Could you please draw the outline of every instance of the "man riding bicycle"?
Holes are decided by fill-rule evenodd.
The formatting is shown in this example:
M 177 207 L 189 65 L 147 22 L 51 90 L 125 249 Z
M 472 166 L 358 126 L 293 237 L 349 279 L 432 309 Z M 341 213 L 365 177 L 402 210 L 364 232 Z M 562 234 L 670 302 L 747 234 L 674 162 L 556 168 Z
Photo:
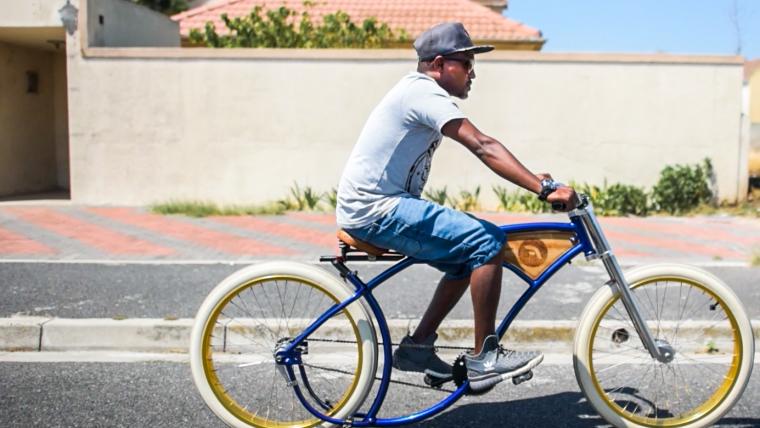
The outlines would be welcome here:
M 527 372 L 541 362 L 543 357 L 540 353 L 505 351 L 499 345 L 495 330 L 495 318 L 501 289 L 502 263 L 501 251 L 506 239 L 504 232 L 489 222 L 420 198 L 429 173 L 432 157 L 444 135 L 462 144 L 498 175 L 521 187 L 538 194 L 539 198 L 567 210 L 574 209 L 575 193 L 572 188 L 555 183 L 548 174 L 533 174 L 514 157 L 499 141 L 480 132 L 466 117 L 450 97 L 467 99 L 474 76 L 475 55 L 493 50 L 493 46 L 474 46 L 462 23 L 441 23 L 421 34 L 414 43 L 418 58 L 417 71 L 407 74 L 386 95 L 370 115 L 351 154 L 338 188 L 336 213 L 338 225 L 352 236 L 378 247 L 391 249 L 426 262 L 445 273 L 420 323 L 412 335 L 404 338 L 400 346 L 394 353 L 393 366 L 400 370 L 424 372 L 433 376 L 446 377 L 451 375 L 451 366 L 436 356 L 433 345 L 437 337 L 436 330 L 470 285 L 474 312 L 474 350 L 465 356 L 471 388 L 475 390 L 488 388 L 503 379 Z

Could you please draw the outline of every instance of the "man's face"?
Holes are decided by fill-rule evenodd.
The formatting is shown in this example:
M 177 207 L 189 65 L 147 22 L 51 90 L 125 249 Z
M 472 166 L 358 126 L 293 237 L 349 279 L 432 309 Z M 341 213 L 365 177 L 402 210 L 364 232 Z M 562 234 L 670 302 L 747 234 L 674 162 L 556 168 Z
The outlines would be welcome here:
M 475 77 L 474 66 L 474 55 L 470 53 L 456 53 L 449 55 L 440 57 L 442 70 L 440 76 L 439 85 L 445 89 L 451 95 L 463 99 L 467 98 L 472 85 L 472 81 Z

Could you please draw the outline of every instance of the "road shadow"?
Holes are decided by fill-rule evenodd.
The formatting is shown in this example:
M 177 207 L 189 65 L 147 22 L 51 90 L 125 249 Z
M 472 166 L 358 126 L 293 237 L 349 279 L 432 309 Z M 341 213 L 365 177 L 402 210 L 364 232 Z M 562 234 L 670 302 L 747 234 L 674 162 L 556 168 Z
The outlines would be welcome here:
M 507 400 L 500 402 L 465 404 L 443 413 L 433 419 L 420 422 L 417 426 L 433 428 L 454 427 L 462 428 L 469 427 L 477 428 L 498 427 L 556 427 L 579 428 L 604 427 L 609 426 L 595 411 L 588 403 L 581 392 L 564 392 L 551 395 L 525 399 Z M 728 417 L 722 419 L 716 426 L 747 427 L 760 427 L 760 418 L 736 418 Z
M 580 393 L 570 392 L 564 392 L 556 394 L 526 399 L 508 400 L 500 402 L 465 404 L 443 413 L 435 418 L 420 423 L 419 426 L 430 427 L 475 427 L 480 428 L 501 426 L 518 427 L 594 427 L 605 424 L 585 400 L 584 396 Z

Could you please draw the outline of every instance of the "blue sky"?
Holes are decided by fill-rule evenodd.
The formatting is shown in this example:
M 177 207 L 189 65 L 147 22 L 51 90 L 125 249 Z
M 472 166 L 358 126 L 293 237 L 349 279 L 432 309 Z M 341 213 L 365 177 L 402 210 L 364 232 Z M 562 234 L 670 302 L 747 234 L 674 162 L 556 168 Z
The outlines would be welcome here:
M 737 49 L 737 33 L 741 35 L 741 54 L 747 58 L 754 59 L 760 57 L 760 0 L 523 0 L 509 0 L 509 6 L 505 14 L 532 27 L 540 29 L 547 41 L 542 50 L 548 52 L 630 52 L 651 53 L 656 52 L 695 54 L 735 54 Z

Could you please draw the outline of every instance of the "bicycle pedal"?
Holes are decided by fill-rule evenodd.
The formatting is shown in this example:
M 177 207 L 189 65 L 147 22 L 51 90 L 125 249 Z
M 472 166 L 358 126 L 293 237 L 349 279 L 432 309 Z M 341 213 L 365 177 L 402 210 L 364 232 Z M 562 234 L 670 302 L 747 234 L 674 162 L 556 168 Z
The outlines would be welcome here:
M 533 374 L 532 370 L 520 375 L 516 376 L 512 378 L 512 381 L 514 385 L 519 385 L 519 384 L 530 380 L 533 378 Z
M 442 385 L 453 380 L 453 376 L 441 377 L 426 374 L 424 378 L 425 384 L 431 387 L 436 388 L 441 388 Z

